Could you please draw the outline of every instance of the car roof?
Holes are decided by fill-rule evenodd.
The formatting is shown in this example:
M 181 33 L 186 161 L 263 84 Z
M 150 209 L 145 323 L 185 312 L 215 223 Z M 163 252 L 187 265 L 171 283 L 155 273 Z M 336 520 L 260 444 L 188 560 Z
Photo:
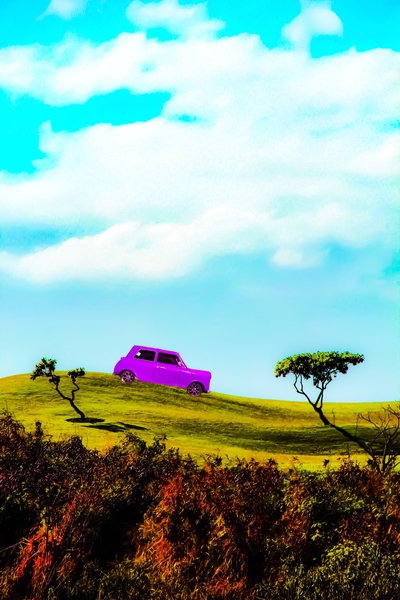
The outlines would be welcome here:
M 162 352 L 176 354 L 180 354 L 176 351 L 174 351 L 157 348 L 144 346 L 140 345 L 136 345 L 132 347 L 131 352 L 136 349 L 141 350 L 141 349 L 146 350 L 154 351 L 158 352 Z

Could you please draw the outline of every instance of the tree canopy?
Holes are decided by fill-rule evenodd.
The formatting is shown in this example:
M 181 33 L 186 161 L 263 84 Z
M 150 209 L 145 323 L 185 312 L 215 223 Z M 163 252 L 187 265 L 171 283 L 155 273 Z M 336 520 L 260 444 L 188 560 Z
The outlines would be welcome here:
M 340 353 L 336 351 L 326 352 L 319 351 L 314 353 L 307 353 L 290 356 L 278 362 L 275 368 L 275 373 L 276 377 L 292 374 L 296 377 L 294 385 L 297 392 L 304 395 L 315 409 L 322 408 L 324 392 L 327 386 L 338 373 L 344 374 L 347 373 L 349 365 L 356 365 L 364 362 L 364 356 L 360 354 L 353 354 L 347 351 Z M 312 401 L 304 390 L 304 380 L 312 378 L 313 384 L 320 391 L 316 400 Z

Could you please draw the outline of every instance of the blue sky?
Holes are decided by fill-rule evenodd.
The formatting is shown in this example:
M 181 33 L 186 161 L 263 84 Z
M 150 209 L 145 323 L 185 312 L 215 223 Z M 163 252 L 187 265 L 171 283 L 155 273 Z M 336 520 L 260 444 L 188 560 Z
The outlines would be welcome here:
M 213 391 L 267 398 L 296 399 L 291 380 L 274 378 L 275 363 L 288 355 L 319 350 L 363 352 L 366 361 L 332 384 L 327 400 L 388 402 L 399 399 L 400 334 L 398 260 L 399 238 L 399 197 L 400 5 L 393 0 L 298 2 L 210 0 L 207 4 L 166 0 L 154 2 L 112 0 L 3 0 L 0 9 L 0 377 L 30 372 L 43 356 L 57 359 L 59 368 L 112 372 L 115 363 L 136 343 L 179 351 L 189 366 L 211 370 Z

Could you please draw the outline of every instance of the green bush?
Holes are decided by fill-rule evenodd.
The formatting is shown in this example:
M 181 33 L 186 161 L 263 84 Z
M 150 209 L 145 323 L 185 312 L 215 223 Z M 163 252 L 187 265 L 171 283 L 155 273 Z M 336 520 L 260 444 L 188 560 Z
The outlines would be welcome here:
M 392 471 L 385 476 L 368 467 L 362 468 L 348 458 L 337 468 L 317 474 L 293 469 L 284 473 L 273 460 L 263 462 L 239 460 L 224 466 L 219 457 L 209 457 L 202 466 L 175 450 L 166 450 L 164 438 L 149 445 L 130 433 L 122 443 L 103 453 L 86 449 L 78 437 L 54 443 L 37 422 L 34 433 L 27 432 L 7 412 L 0 420 L 0 596 L 2 600 L 213 600 L 379 600 L 399 598 L 400 543 L 400 476 Z

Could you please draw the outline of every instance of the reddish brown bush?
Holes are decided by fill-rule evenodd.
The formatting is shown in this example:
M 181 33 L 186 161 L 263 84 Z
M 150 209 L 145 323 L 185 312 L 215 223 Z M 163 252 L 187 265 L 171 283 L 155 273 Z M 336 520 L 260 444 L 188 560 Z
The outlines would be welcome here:
M 184 458 L 175 450 L 166 451 L 162 438 L 149 446 L 135 436 L 129 434 L 123 443 L 102 454 L 87 450 L 77 436 L 62 442 L 52 442 L 38 423 L 33 433 L 27 433 L 8 413 L 0 419 L 0 595 L 3 600 L 114 600 L 122 598 L 137 600 L 285 600 L 289 598 L 359 600 L 392 600 L 400 595 L 398 572 L 400 565 L 400 476 L 393 472 L 384 476 L 369 468 L 362 468 L 350 460 L 343 460 L 337 470 L 329 469 L 319 474 L 292 470 L 284 473 L 275 462 L 240 461 L 222 466 L 220 458 L 209 458 L 201 468 L 190 457 Z M 381 576 L 377 579 L 372 574 L 378 570 Z

